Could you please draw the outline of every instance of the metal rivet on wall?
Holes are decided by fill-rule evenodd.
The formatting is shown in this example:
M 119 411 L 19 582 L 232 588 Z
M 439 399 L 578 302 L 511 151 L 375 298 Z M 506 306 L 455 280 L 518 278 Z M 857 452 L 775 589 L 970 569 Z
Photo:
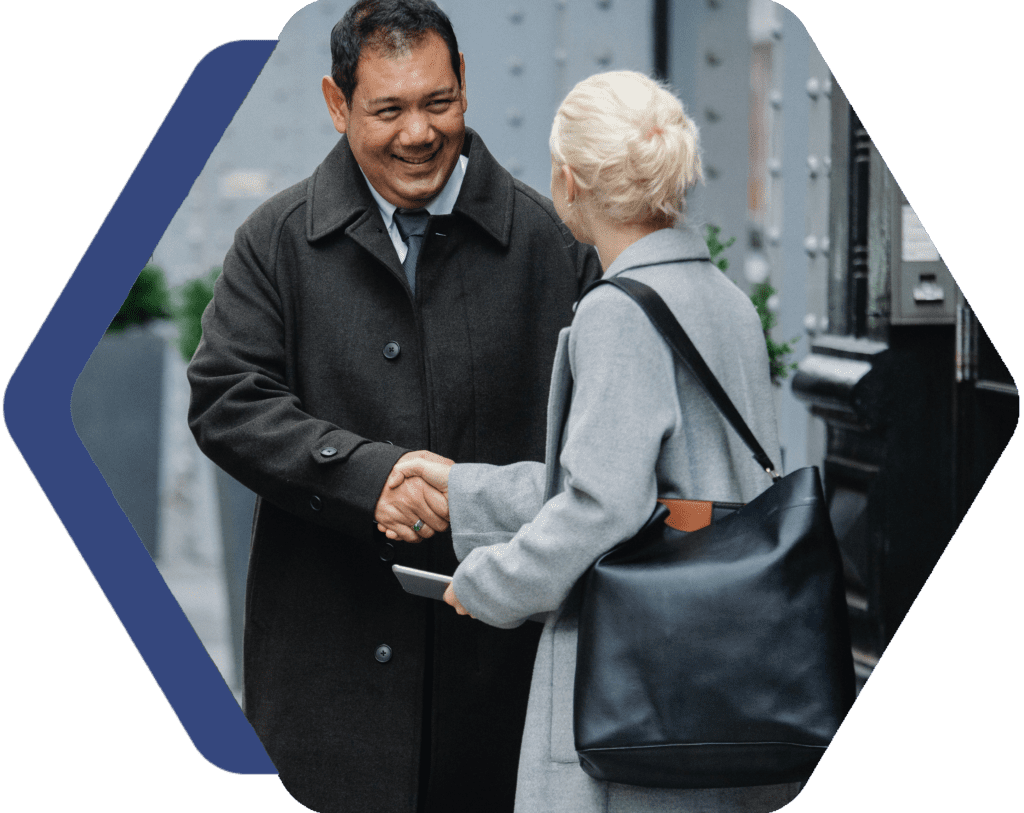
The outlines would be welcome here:
M 522 112 L 515 108 L 510 108 L 506 113 L 506 119 L 509 125 L 513 127 L 518 127 L 523 123 L 524 117 Z
M 809 97 L 813 100 L 817 100 L 820 90 L 820 85 L 819 81 L 815 76 L 808 79 L 806 86 L 806 91 Z
M 821 163 L 817 156 L 812 155 L 807 157 L 808 174 L 812 179 L 817 178 L 821 167 Z
M 768 167 L 769 173 L 774 177 L 779 177 L 782 173 L 782 163 L 780 159 L 776 158 L 773 158 L 768 161 Z
M 781 91 L 776 89 L 770 93 L 769 100 L 772 107 L 777 110 L 782 107 L 783 99 L 783 95 Z
M 721 116 L 718 111 L 711 107 L 707 107 L 704 112 L 704 116 L 709 123 L 714 123 L 720 120 Z
M 714 67 L 720 64 L 721 60 L 719 56 L 715 52 L 708 50 L 705 55 L 705 59 L 708 65 Z
M 808 235 L 805 239 L 803 244 L 805 252 L 811 257 L 815 256 L 819 247 L 817 238 L 813 235 Z
M 772 226 L 767 230 L 766 234 L 768 241 L 771 246 L 778 246 L 781 242 L 781 230 L 776 226 Z
M 822 254 L 824 255 L 828 255 L 830 250 L 830 242 L 829 237 L 825 236 L 821 238 L 819 247 Z
M 714 180 L 718 178 L 720 174 L 718 169 L 714 165 L 709 165 L 704 168 L 704 173 L 708 180 Z
M 827 97 L 831 97 L 832 93 L 832 83 L 831 78 L 827 78 L 822 84 L 822 90 L 823 94 Z
M 568 57 L 566 49 L 562 48 L 557 48 L 553 53 L 553 58 L 557 65 L 562 65 L 566 64 Z
M 829 155 L 825 155 L 822 160 L 824 169 L 826 175 L 830 175 L 832 164 L 831 158 Z
M 516 8 L 512 8 L 508 14 L 508 18 L 511 23 L 517 25 L 523 23 L 525 18 L 525 14 L 523 10 Z
M 611 49 L 605 49 L 595 54 L 594 58 L 596 63 L 602 67 L 607 67 L 611 65 L 613 61 L 613 54 Z
M 523 61 L 513 58 L 508 61 L 508 69 L 511 74 L 516 76 L 521 75 L 524 69 Z
M 612 0 L 597 0 L 597 7 L 602 10 L 608 10 L 612 4 Z

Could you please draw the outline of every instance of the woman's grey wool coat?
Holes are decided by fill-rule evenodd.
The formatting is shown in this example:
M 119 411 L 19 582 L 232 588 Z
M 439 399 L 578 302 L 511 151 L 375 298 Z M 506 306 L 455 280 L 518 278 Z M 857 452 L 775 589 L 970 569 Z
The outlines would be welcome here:
M 344 137 L 310 177 L 263 204 L 239 229 L 203 321 L 203 340 L 188 370 L 192 389 L 190 424 L 201 448 L 228 473 L 258 494 L 245 604 L 244 709 L 290 793 L 320 813 L 404 813 L 428 810 L 465 810 L 466 799 L 488 799 L 487 810 L 511 810 L 529 681 L 539 627 L 512 636 L 456 615 L 448 606 L 404 593 L 391 569 L 393 562 L 451 574 L 457 564 L 447 533 L 418 544 L 388 543 L 371 518 L 392 464 L 407 450 L 429 449 L 453 459 L 501 464 L 543 457 L 547 387 L 557 339 L 583 286 L 601 273 L 594 251 L 575 242 L 546 199 L 511 177 L 490 155 L 479 136 L 467 129 L 468 168 L 451 216 L 431 216 L 412 292 L 374 201 Z
M 770 485 L 770 479 L 641 311 L 623 292 L 601 285 L 580 301 L 571 327 L 561 331 L 552 378 L 548 411 L 546 464 L 524 463 L 502 467 L 458 463 L 450 473 L 449 496 L 455 551 L 461 562 L 453 580 L 456 595 L 471 614 L 494 627 L 515 627 L 532 615 L 547 613 L 535 663 L 519 769 L 515 813 L 749 813 L 777 810 L 796 795 L 798 785 L 702 790 L 648 789 L 595 780 L 581 770 L 574 747 L 572 720 L 577 620 L 571 588 L 598 555 L 635 534 L 652 513 L 658 496 L 746 502 Z M 660 230 L 631 245 L 611 264 L 605 276 L 624 274 L 653 286 L 679 320 L 769 455 L 778 462 L 778 443 L 767 355 L 760 321 L 749 299 L 710 262 L 677 262 L 709 255 L 698 232 L 684 228 Z M 652 262 L 660 265 L 629 270 Z

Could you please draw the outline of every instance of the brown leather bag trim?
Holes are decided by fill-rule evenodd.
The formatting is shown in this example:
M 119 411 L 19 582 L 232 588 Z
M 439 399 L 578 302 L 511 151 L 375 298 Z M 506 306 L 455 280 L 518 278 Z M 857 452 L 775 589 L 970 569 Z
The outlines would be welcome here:
M 667 506 L 670 510 L 670 516 L 665 520 L 665 524 L 676 530 L 687 532 L 696 531 L 711 524 L 713 503 L 709 501 L 704 501 L 677 499 L 660 499 L 659 502 Z

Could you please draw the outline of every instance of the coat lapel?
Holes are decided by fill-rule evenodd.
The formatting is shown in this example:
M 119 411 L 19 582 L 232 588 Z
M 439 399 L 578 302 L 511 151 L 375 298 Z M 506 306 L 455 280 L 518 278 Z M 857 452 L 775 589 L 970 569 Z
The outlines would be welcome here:
M 341 229 L 407 286 L 407 281 L 393 244 L 384 228 L 383 220 L 345 137 L 343 136 L 309 179 L 306 236 L 311 244 Z

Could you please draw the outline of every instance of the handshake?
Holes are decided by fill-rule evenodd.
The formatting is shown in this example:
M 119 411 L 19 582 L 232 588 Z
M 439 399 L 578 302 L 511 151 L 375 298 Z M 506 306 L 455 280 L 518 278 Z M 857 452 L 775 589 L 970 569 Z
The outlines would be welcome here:
M 399 458 L 387 480 L 378 500 L 374 517 L 380 530 L 390 539 L 411 542 L 419 542 L 447 529 L 449 524 L 449 513 L 447 496 L 448 478 L 453 461 L 422 449 L 408 453 Z M 462 615 L 469 615 L 455 594 L 450 583 L 442 599 Z
M 447 529 L 449 525 L 449 515 L 447 495 L 448 477 L 453 461 L 424 450 L 410 452 L 399 458 L 387 480 L 376 505 L 374 517 L 379 529 L 390 539 L 408 542 L 419 542 Z

